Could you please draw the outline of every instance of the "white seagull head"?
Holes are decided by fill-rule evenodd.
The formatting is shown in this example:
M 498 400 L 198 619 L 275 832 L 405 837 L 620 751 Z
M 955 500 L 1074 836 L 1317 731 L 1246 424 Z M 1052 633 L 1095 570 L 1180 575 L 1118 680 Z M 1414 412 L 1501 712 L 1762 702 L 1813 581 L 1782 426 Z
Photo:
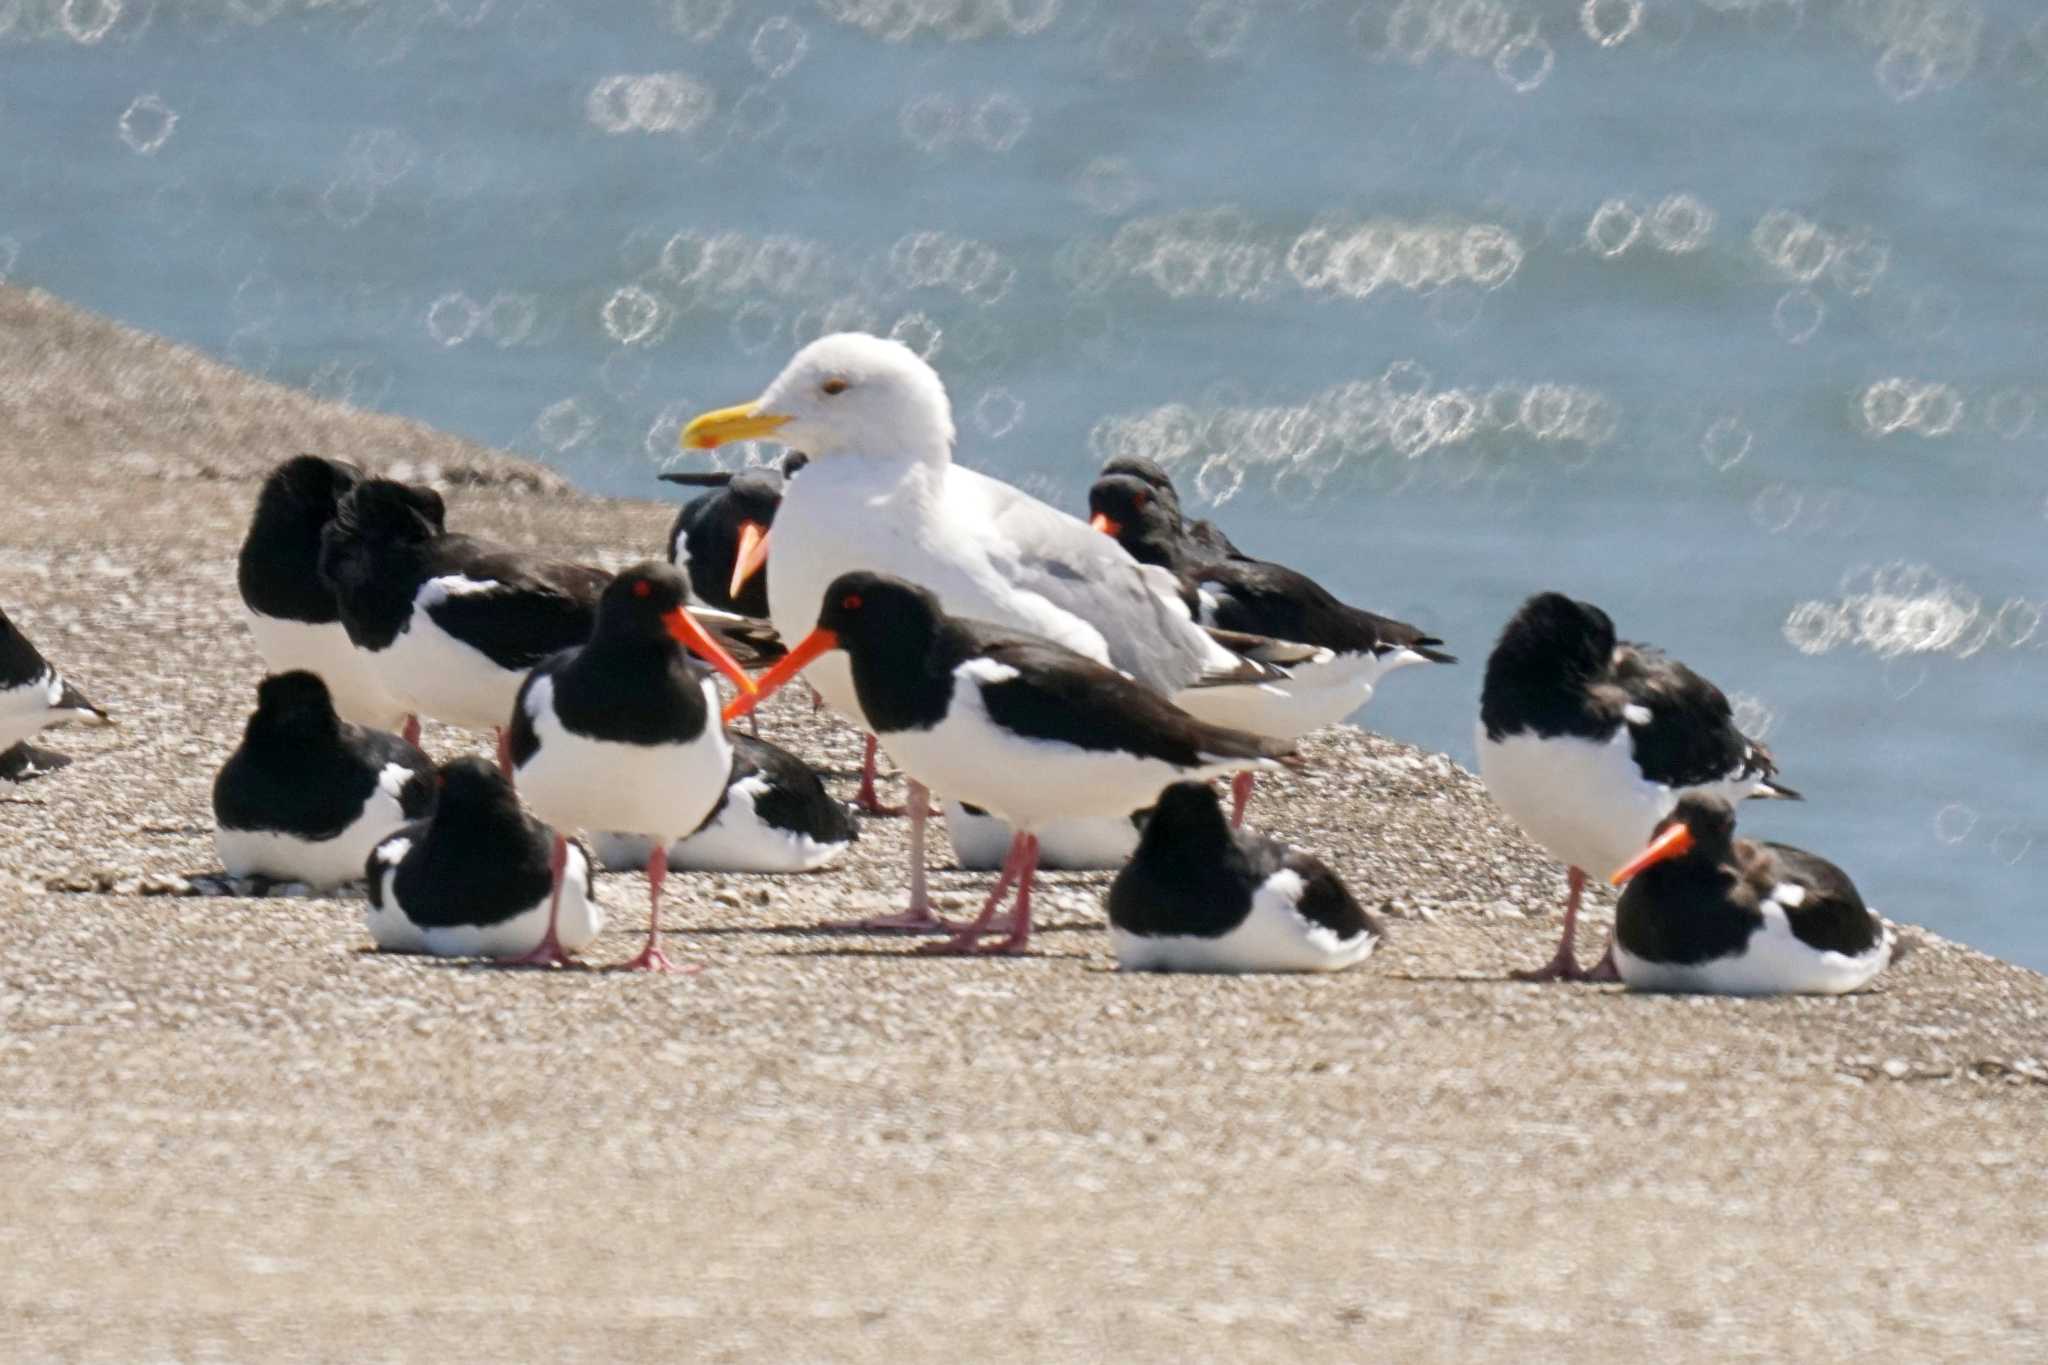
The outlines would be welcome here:
M 841 333 L 822 337 L 801 348 L 755 402 L 700 415 L 684 429 L 679 442 L 685 450 L 710 449 L 731 440 L 770 439 L 819 460 L 842 454 L 941 463 L 950 459 L 955 430 L 949 400 L 938 374 L 910 348 L 899 342 L 861 333 Z

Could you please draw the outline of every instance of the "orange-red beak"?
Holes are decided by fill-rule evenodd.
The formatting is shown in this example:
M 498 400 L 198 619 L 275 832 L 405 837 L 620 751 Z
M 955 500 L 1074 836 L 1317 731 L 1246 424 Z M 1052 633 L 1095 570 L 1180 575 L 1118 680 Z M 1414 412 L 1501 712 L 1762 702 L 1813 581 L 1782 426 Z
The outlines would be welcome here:
M 1674 824 L 1656 837 L 1638 856 L 1613 873 L 1609 880 L 1612 885 L 1620 886 L 1652 865 L 1688 853 L 1694 847 L 1695 841 L 1691 830 L 1683 824 Z
M 767 560 L 769 544 L 769 529 L 762 524 L 751 520 L 741 522 L 738 549 L 728 591 L 736 599 L 747 581 L 760 570 Z
M 1119 535 L 1122 529 L 1122 524 L 1110 518 L 1107 514 L 1098 512 L 1091 517 L 1089 525 L 1094 529 L 1113 538 Z
M 830 629 L 820 627 L 813 630 L 741 695 L 728 704 L 724 711 L 724 720 L 729 723 L 745 715 L 788 682 L 820 655 L 839 647 L 839 637 Z
M 756 684 L 715 638 L 683 608 L 678 607 L 663 615 L 663 623 L 673 638 L 711 664 L 735 684 L 744 696 L 754 691 Z

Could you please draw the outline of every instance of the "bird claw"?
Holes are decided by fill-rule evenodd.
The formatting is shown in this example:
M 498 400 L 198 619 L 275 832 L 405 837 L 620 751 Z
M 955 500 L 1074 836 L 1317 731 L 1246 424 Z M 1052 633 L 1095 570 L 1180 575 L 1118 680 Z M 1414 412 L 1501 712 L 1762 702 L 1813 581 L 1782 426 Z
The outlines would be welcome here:
M 618 965 L 613 969 L 619 971 L 649 971 L 687 975 L 696 974 L 702 970 L 702 963 L 678 964 L 666 956 L 657 943 L 649 942 L 636 957 Z
M 548 968 L 573 966 L 575 961 L 557 943 L 550 939 L 544 941 L 530 952 L 514 957 L 493 959 L 494 965 L 501 967 L 531 967 Z

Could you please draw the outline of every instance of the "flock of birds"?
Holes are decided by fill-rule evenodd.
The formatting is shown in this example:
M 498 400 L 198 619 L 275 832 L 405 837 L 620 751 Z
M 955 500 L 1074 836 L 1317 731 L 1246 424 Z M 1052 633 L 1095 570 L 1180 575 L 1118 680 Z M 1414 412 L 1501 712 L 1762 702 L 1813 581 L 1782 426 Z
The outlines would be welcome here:
M 700 415 L 681 434 L 685 451 L 767 439 L 791 451 L 781 470 L 663 476 L 706 489 L 678 514 L 666 555 L 615 573 L 450 531 L 441 495 L 310 454 L 285 461 L 265 481 L 240 557 L 239 586 L 269 676 L 214 790 L 217 848 L 230 875 L 330 886 L 366 880 L 368 931 L 381 949 L 566 964 L 602 930 L 594 871 L 645 866 L 649 933 L 631 968 L 673 970 L 660 936 L 661 889 L 671 867 L 796 873 L 830 864 L 857 836 L 856 822 L 806 762 L 731 724 L 796 677 L 868 734 L 857 810 L 886 815 L 873 780 L 879 748 L 905 775 L 912 851 L 905 908 L 857 927 L 934 933 L 933 953 L 1022 952 L 1031 942 L 1035 877 L 1041 867 L 1119 867 L 1107 903 L 1112 948 L 1124 969 L 1290 971 L 1342 969 L 1368 957 L 1385 932 L 1322 860 L 1241 827 L 1256 774 L 1287 772 L 1300 736 L 1350 716 L 1396 668 L 1456 662 L 1424 631 L 1345 604 L 1303 574 L 1243 553 L 1216 526 L 1186 518 L 1167 473 L 1147 460 L 1113 460 L 1092 489 L 1085 521 L 953 462 L 954 424 L 940 376 L 898 342 L 843 333 L 804 346 L 755 402 Z M 1523 979 L 1615 979 L 1645 990 L 1842 993 L 1863 986 L 1891 960 L 1893 936 L 1839 869 L 1804 851 L 1735 837 L 1733 804 L 1752 797 L 1795 797 L 1713 684 L 1651 648 L 1622 642 L 1598 607 L 1542 592 L 1509 620 L 1486 666 L 1479 721 L 1482 778 L 1502 810 L 1570 869 L 1562 938 L 1552 959 Z M 48 725 L 107 719 L 0 616 L 0 752 Z M 936 794 L 961 866 L 996 868 L 996 883 L 972 921 L 953 925 L 934 913 L 925 881 L 925 832 Z M 1577 962 L 1574 933 L 1587 871 L 1625 885 L 1609 952 L 1589 971 Z M 420 716 L 497 733 L 497 758 L 432 762 L 418 747 Z M 1230 778 L 1229 813 L 1213 781 Z

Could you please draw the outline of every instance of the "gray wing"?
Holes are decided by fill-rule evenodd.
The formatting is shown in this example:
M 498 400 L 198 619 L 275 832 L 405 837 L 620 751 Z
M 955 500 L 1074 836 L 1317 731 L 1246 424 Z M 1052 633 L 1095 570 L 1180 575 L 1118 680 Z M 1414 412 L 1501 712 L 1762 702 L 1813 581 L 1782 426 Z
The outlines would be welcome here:
M 1111 666 L 1169 695 L 1234 665 L 1230 655 L 1192 623 L 1178 598 L 1163 598 L 1154 591 L 1139 564 L 1110 537 L 1012 486 L 956 465 L 948 476 L 971 486 L 984 504 L 988 534 L 983 543 L 992 567 L 1006 580 L 1088 623 L 1102 637 Z

